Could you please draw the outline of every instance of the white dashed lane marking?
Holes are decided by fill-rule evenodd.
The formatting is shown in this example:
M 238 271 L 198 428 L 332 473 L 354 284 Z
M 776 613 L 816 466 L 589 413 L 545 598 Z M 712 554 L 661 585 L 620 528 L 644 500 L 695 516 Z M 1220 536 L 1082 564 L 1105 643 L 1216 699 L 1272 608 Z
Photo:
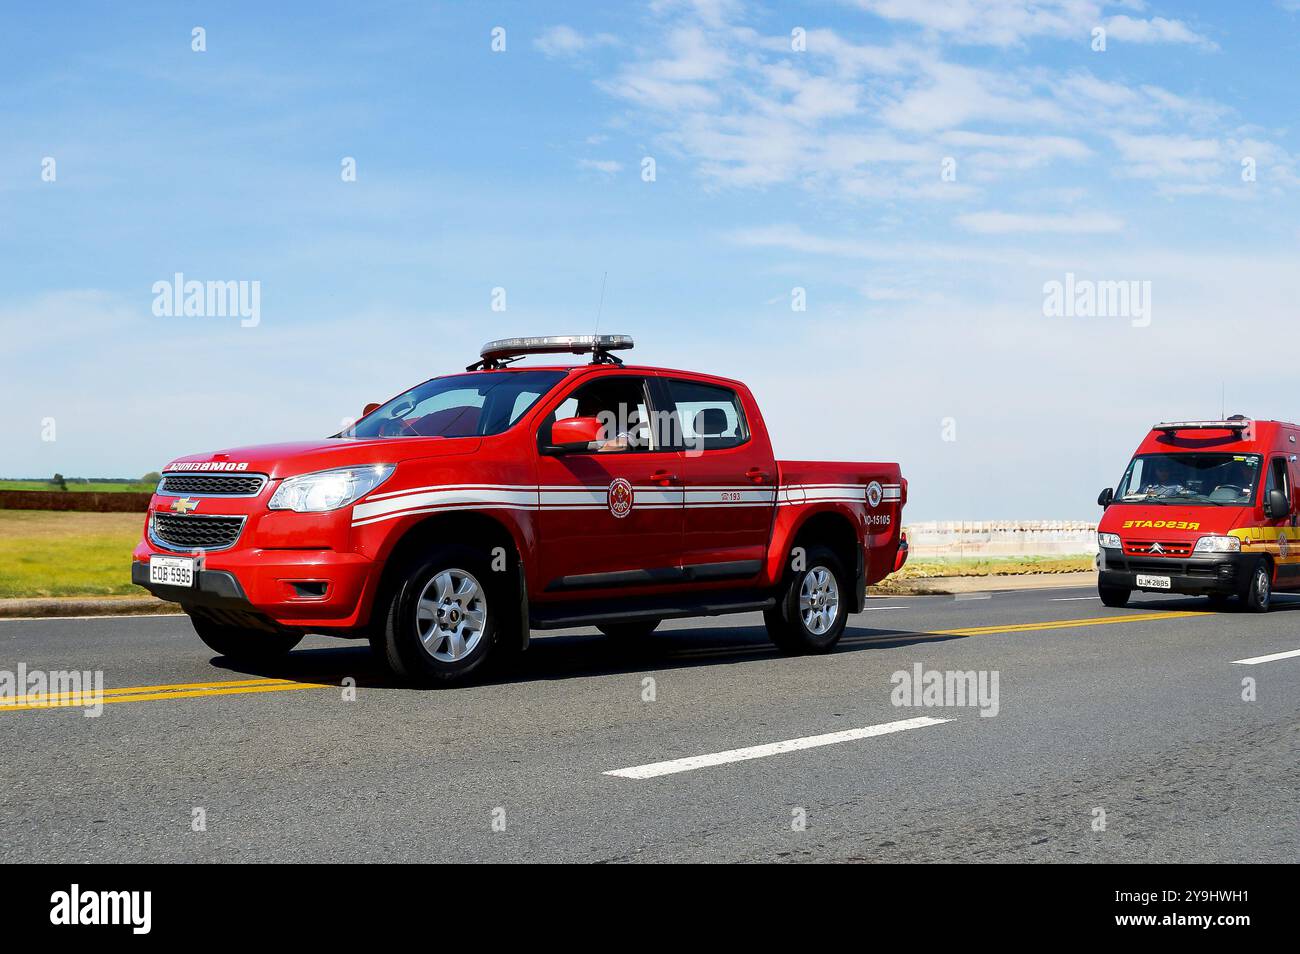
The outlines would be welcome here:
M 872 737 L 948 722 L 953 720 L 927 717 L 909 719 L 809 737 L 804 737 L 760 745 L 606 771 L 605 775 L 641 780 L 698 769 Z
M 1289 658 L 1300 657 L 1300 649 L 1293 650 L 1281 652 L 1260 656 L 1247 658 L 1233 661 L 1233 664 L 1255 665 Z

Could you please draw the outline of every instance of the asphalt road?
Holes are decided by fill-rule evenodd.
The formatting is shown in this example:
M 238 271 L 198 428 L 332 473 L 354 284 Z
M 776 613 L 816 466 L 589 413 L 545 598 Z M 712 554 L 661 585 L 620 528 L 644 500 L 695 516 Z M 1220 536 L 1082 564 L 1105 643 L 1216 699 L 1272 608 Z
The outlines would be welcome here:
M 873 599 L 829 657 L 787 658 L 769 647 L 757 615 L 671 623 L 646 647 L 619 646 L 587 629 L 538 638 L 513 674 L 464 688 L 417 691 L 383 682 L 365 645 L 309 637 L 276 672 L 238 671 L 204 648 L 183 617 L 0 621 L 0 670 L 102 670 L 106 688 L 186 687 L 123 692 L 95 718 L 69 707 L 0 710 L 0 861 L 1115 861 L 1296 862 L 1300 850 L 1300 655 L 1247 665 L 1234 661 L 1300 650 L 1300 599 L 1284 597 L 1269 616 L 1209 612 L 1203 600 L 1141 596 L 1126 610 L 1105 609 L 1087 590 L 1066 588 L 972 596 Z M 997 708 L 895 705 L 893 672 L 924 670 L 997 673 Z M 644 766 L 792 740 L 806 741 L 674 766 Z M 1254 702 L 1242 699 L 1246 679 L 1254 680 Z

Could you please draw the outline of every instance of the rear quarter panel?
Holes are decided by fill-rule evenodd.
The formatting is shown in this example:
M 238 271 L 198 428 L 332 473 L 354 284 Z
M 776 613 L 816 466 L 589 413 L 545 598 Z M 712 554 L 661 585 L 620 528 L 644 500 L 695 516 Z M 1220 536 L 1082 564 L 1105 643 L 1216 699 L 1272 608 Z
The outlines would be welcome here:
M 780 580 L 794 540 L 802 526 L 816 514 L 828 512 L 840 514 L 851 522 L 866 553 L 866 575 L 868 585 L 877 582 L 892 572 L 900 538 L 902 509 L 906 501 L 907 488 L 898 464 L 872 462 L 777 461 L 778 489 L 772 544 L 768 558 L 767 575 L 770 582 Z M 874 496 L 873 485 L 880 485 L 880 498 L 874 505 L 868 496 Z

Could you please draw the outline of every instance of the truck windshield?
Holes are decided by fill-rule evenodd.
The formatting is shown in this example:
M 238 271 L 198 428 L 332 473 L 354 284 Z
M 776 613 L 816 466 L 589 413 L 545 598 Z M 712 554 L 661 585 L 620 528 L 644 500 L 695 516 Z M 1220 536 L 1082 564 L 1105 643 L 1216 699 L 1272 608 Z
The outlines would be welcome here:
M 565 376 L 563 371 L 520 370 L 464 374 L 432 379 L 398 396 L 360 420 L 351 428 L 335 436 L 348 438 L 453 437 L 482 436 L 500 433 L 512 425 Z
M 1253 505 L 1260 475 L 1261 455 L 1248 455 L 1213 453 L 1172 453 L 1140 455 L 1133 458 L 1119 486 L 1115 499 L 1119 503 L 1244 506 Z

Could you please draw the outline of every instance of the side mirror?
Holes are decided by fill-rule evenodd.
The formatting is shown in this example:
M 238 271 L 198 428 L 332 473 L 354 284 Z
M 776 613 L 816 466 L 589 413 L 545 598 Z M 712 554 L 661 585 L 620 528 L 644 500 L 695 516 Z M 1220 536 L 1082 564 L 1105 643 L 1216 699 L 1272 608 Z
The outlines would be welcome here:
M 552 426 L 550 444 L 545 448 L 548 453 L 556 454 L 588 452 L 593 449 L 593 444 L 600 439 L 603 429 L 599 419 L 592 417 L 574 417 L 556 421 Z
M 381 404 L 373 402 L 365 404 L 361 416 L 364 417 L 369 415 L 379 408 Z
M 1265 516 L 1271 519 L 1277 519 L 1288 516 L 1291 509 L 1286 496 L 1282 491 L 1274 489 L 1269 491 L 1264 503 Z
M 1098 505 L 1104 508 L 1108 507 L 1113 501 L 1114 497 L 1112 488 L 1106 487 L 1099 495 L 1097 499 Z

